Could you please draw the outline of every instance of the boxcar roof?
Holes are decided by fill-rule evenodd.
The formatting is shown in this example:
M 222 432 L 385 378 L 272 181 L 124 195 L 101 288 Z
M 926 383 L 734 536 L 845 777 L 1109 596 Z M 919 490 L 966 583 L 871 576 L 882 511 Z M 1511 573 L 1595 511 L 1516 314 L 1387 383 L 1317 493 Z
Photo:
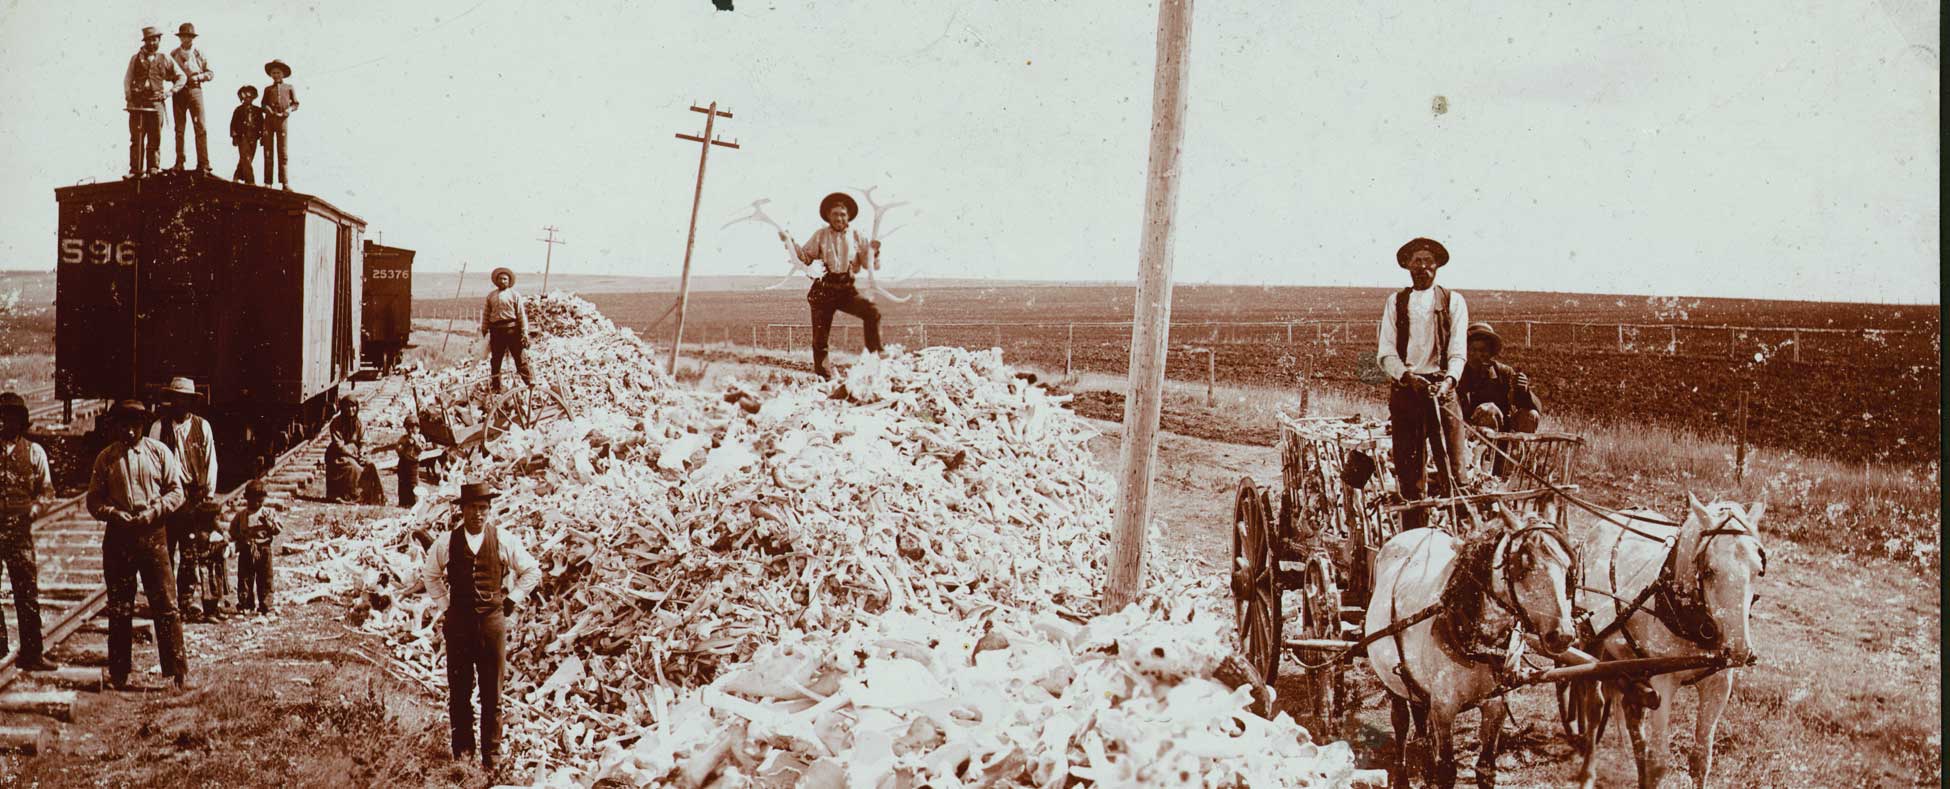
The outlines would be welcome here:
M 193 173 L 166 172 L 139 180 L 129 179 L 55 188 L 57 204 L 86 204 L 105 201 L 120 201 L 134 199 L 142 187 L 160 190 L 166 195 L 213 196 L 231 203 L 251 203 L 301 210 L 311 210 L 363 228 L 367 224 L 364 220 L 337 207 L 318 196 L 266 187 L 241 184 L 225 179 Z

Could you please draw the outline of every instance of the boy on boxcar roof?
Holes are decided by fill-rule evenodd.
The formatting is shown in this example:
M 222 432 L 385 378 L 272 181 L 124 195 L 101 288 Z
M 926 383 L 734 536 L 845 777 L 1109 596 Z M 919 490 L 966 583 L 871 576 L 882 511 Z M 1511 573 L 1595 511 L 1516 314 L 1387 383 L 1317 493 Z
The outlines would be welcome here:
M 263 110 L 254 103 L 258 96 L 257 87 L 244 84 L 237 92 L 240 104 L 233 112 L 230 129 L 233 146 L 237 148 L 239 159 L 233 175 L 234 180 L 247 184 L 255 184 L 254 166 L 257 147 L 262 130 Z

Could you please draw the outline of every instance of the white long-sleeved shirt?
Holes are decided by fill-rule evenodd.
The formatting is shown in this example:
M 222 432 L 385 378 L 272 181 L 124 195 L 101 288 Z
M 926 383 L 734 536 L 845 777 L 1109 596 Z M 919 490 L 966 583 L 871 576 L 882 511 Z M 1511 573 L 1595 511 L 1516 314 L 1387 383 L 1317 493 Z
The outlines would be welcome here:
M 504 289 L 498 288 L 487 296 L 484 304 L 481 330 L 486 331 L 495 323 L 510 320 L 515 320 L 519 334 L 525 337 L 529 331 L 522 296 L 512 287 Z
M 797 253 L 801 262 L 809 264 L 816 260 L 823 261 L 829 273 L 838 274 L 852 273 L 864 270 L 867 265 L 867 247 L 857 230 L 850 230 L 846 233 L 836 232 L 829 226 L 820 227 L 806 243 L 798 247 Z
M 89 513 L 98 519 L 105 520 L 112 509 L 131 514 L 138 505 L 145 509 L 139 517 L 140 524 L 149 525 L 163 515 L 174 511 L 184 503 L 183 475 L 174 453 L 154 439 L 139 437 L 132 441 L 117 440 L 101 451 L 94 462 L 89 489 L 85 500 Z
M 1461 293 L 1450 290 L 1448 346 L 1441 354 L 1437 354 L 1434 318 L 1436 288 L 1411 291 L 1408 298 L 1409 334 L 1405 359 L 1398 354 L 1395 310 L 1396 294 L 1391 292 L 1386 300 L 1379 328 L 1377 354 L 1379 364 L 1390 380 L 1399 380 L 1405 371 L 1426 375 L 1445 374 L 1459 381 L 1466 361 L 1468 314 L 1466 302 Z
M 496 530 L 495 534 L 500 562 L 504 569 L 503 592 L 507 599 L 519 606 L 541 581 L 540 565 L 526 549 L 518 537 L 505 530 Z M 450 556 L 451 536 L 443 535 L 430 546 L 423 569 L 422 580 L 433 600 L 435 615 L 445 612 L 452 600 L 446 571 Z M 479 535 L 463 534 L 463 540 L 470 553 L 477 552 L 485 541 L 486 529 Z
M 168 446 L 171 442 L 162 431 L 171 431 L 179 467 L 184 475 L 183 484 L 187 487 L 196 487 L 207 493 L 213 490 L 218 477 L 218 470 L 213 430 L 207 420 L 189 413 L 182 422 L 173 422 L 167 418 L 158 420 L 151 426 L 148 436 Z

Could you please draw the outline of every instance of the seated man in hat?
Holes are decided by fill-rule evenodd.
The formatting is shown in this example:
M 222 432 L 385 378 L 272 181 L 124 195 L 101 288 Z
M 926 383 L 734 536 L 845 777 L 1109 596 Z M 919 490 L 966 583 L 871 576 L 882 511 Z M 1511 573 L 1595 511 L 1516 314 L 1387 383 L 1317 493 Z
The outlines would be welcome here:
M 868 266 L 868 249 L 857 231 L 848 232 L 849 220 L 858 215 L 857 201 L 845 193 L 832 193 L 820 202 L 820 216 L 826 223 L 804 244 L 795 246 L 800 262 L 810 265 L 816 261 L 824 262 L 824 274 L 813 282 L 807 297 L 811 308 L 813 365 L 815 373 L 823 377 L 831 377 L 826 364 L 831 327 L 836 312 L 844 312 L 862 319 L 864 343 L 868 351 L 878 353 L 883 350 L 879 330 L 880 315 L 874 303 L 855 289 L 854 275 Z M 880 242 L 874 241 L 871 246 L 875 254 L 874 266 L 878 268 Z M 791 244 L 790 237 L 781 230 L 780 238 Z
M 158 441 L 141 435 L 150 415 L 140 401 L 123 400 L 101 418 L 111 441 L 95 458 L 85 504 L 91 515 L 104 522 L 103 569 L 107 591 L 109 685 L 118 689 L 127 689 L 132 660 L 134 598 L 138 579 L 145 591 L 156 633 L 158 654 L 163 674 L 172 677 L 178 689 L 187 688 L 187 661 L 176 607 L 164 520 L 183 504 L 182 472 L 173 453 Z
M 484 304 L 481 333 L 489 338 L 492 390 L 498 393 L 502 391 L 501 374 L 503 356 L 512 356 L 518 373 L 524 384 L 532 386 L 532 375 L 525 352 L 528 342 L 528 325 L 524 298 L 514 289 L 515 275 L 509 268 L 501 267 L 491 271 L 491 279 L 496 289 L 487 296 Z
M 1401 498 L 1412 501 L 1426 496 L 1424 481 L 1428 459 L 1433 456 L 1437 470 L 1435 489 L 1440 495 L 1456 492 L 1466 480 L 1461 461 L 1463 446 L 1462 417 L 1454 386 L 1464 370 L 1467 305 L 1462 295 L 1435 285 L 1436 271 L 1450 259 L 1442 244 L 1427 238 L 1415 238 L 1397 249 L 1397 263 L 1410 273 L 1412 284 L 1387 298 L 1379 327 L 1377 361 L 1392 383 L 1389 400 L 1392 458 Z M 1404 529 L 1426 525 L 1427 509 L 1415 509 L 1403 514 Z
M 476 749 L 472 695 L 478 682 L 480 713 L 479 753 L 483 768 L 492 774 L 500 737 L 500 689 L 505 672 L 505 618 L 521 606 L 541 581 L 541 569 L 517 536 L 487 524 L 491 500 L 498 495 L 487 483 L 465 483 L 456 502 L 462 517 L 447 537 L 431 542 L 421 578 L 433 601 L 433 610 L 439 618 L 447 656 L 452 754 L 458 760 Z
M 33 521 L 45 500 L 54 493 L 46 450 L 25 436 L 31 418 L 24 398 L 13 392 L 0 393 L 0 569 L 9 577 L 20 634 L 20 653 L 15 665 L 25 671 L 51 671 L 56 667 L 44 658 L 38 595 L 38 572 L 32 531 Z M 4 618 L 0 618 L 0 658 L 10 652 Z
M 357 401 L 348 396 L 338 400 L 338 411 L 328 427 L 328 441 L 325 456 L 327 498 L 342 503 L 359 503 L 363 500 L 362 481 L 366 473 L 367 463 L 363 456 L 363 443 L 365 435 Z
M 1498 359 L 1502 346 L 1500 337 L 1488 322 L 1474 322 L 1468 327 L 1467 360 L 1458 387 L 1462 409 L 1471 425 L 1501 432 L 1536 433 L 1541 421 L 1541 402 L 1532 389 L 1526 375 Z M 1506 474 L 1505 462 L 1500 456 L 1494 466 L 1497 476 Z
M 159 416 L 147 435 L 171 450 L 184 474 L 184 504 L 168 518 L 167 537 L 172 566 L 175 570 L 177 599 L 187 621 L 196 622 L 203 612 L 195 606 L 193 591 L 199 576 L 195 571 L 198 559 L 195 551 L 186 547 L 194 535 L 216 529 L 222 509 L 211 498 L 217 479 L 217 461 L 213 431 L 207 420 L 190 412 L 191 405 L 202 400 L 191 378 L 177 376 L 160 393 L 162 403 Z

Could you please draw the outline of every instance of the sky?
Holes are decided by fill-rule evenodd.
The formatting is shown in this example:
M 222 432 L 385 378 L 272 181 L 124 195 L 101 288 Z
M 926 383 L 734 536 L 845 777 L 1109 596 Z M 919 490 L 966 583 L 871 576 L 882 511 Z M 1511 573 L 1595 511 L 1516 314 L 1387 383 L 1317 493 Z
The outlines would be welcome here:
M 1156 4 L 1120 0 L 1049 2 L 790 2 L 742 0 L 728 13 L 703 0 L 449 0 L 250 4 L 196 0 L 0 4 L 0 268 L 52 270 L 57 252 L 55 187 L 122 176 L 128 139 L 119 83 L 142 27 L 194 22 L 216 78 L 205 91 L 213 168 L 228 175 L 237 163 L 227 132 L 238 86 L 268 84 L 262 65 L 274 56 L 289 63 L 300 103 L 290 134 L 292 185 L 366 219 L 369 237 L 417 250 L 422 270 L 540 269 L 545 224 L 560 227 L 556 272 L 673 276 L 681 267 L 701 147 L 673 136 L 703 132 L 692 103 L 720 102 L 717 135 L 742 147 L 711 150 L 698 219 L 693 274 L 785 274 L 784 252 L 769 226 L 724 225 L 757 199 L 801 241 L 818 228 L 817 203 L 827 191 L 871 187 L 887 203 L 885 276 L 1132 281 L 1136 277 L 1156 49 Z M 1940 304 L 1940 9 L 1926 0 L 1783 4 L 1756 1 L 1524 4 L 1419 0 L 1385 5 L 1203 1 L 1195 4 L 1174 258 L 1175 283 L 1390 286 L 1407 283 L 1392 254 L 1409 237 L 1436 237 L 1452 252 L 1441 281 L 1451 287 Z M 173 129 L 164 129 L 164 164 L 173 161 Z

